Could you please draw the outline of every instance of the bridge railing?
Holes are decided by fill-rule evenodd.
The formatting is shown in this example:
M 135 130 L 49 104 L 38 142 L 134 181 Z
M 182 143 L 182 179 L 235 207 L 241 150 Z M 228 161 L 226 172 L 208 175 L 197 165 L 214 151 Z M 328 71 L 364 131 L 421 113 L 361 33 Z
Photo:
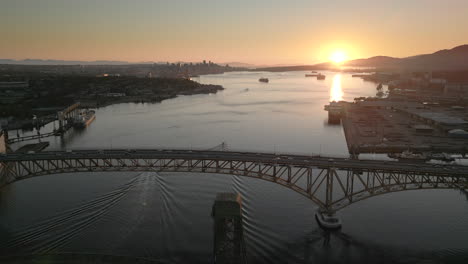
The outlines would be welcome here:
M 324 157 L 329 158 L 348 158 L 351 156 L 348 154 L 335 154 L 312 152 L 288 151 L 279 150 L 273 151 L 269 151 L 265 149 L 261 149 L 235 148 L 231 148 L 222 150 L 220 149 L 200 147 L 175 147 L 159 146 L 143 147 L 137 146 L 139 147 L 133 147 L 127 148 L 123 147 L 101 148 L 96 148 L 96 150 L 113 150 L 132 151 L 133 149 L 144 150 L 163 150 L 186 151 L 217 151 L 237 153 L 246 153 L 253 154 L 251 153 L 266 154 L 274 154 L 280 156 L 282 155 L 287 156 L 291 155 L 300 156 Z M 74 150 L 79 151 L 84 151 L 89 150 L 89 148 L 83 147 L 78 147 L 74 148 L 67 149 L 69 152 Z

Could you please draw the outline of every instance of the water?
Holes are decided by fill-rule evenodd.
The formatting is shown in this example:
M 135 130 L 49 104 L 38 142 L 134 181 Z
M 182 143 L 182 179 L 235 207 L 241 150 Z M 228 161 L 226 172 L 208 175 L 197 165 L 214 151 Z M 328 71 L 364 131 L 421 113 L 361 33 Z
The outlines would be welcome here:
M 465 262 L 468 257 L 468 197 L 456 190 L 430 190 L 401 192 L 377 196 L 350 206 L 340 211 L 344 226 L 339 233 L 323 232 L 317 225 L 314 218 L 315 205 L 311 201 L 284 187 L 255 179 L 224 175 L 183 173 L 122 173 L 108 172 L 52 175 L 24 180 L 5 187 L 0 193 L 0 254 L 34 254 L 81 253 L 103 255 L 142 257 L 174 263 L 210 263 L 213 243 L 211 208 L 217 192 L 232 191 L 242 194 L 245 233 L 249 263 L 362 263 Z M 204 83 L 221 84 L 227 89 L 217 94 L 207 95 L 183 96 L 157 104 L 120 104 L 98 109 L 96 121 L 83 132 L 71 131 L 62 138 L 50 138 L 50 149 L 149 148 L 171 147 L 186 148 L 211 148 L 225 141 L 231 149 L 273 152 L 315 153 L 338 156 L 348 155 L 342 127 L 327 125 L 327 114 L 322 107 L 331 100 L 351 100 L 355 97 L 376 95 L 376 84 L 365 82 L 348 74 L 326 73 L 327 79 L 323 81 L 304 77 L 305 72 L 273 73 L 247 73 L 201 76 L 197 81 Z M 270 78 L 269 84 L 257 82 L 260 77 Z M 48 125 L 43 131 L 52 129 L 54 125 Z

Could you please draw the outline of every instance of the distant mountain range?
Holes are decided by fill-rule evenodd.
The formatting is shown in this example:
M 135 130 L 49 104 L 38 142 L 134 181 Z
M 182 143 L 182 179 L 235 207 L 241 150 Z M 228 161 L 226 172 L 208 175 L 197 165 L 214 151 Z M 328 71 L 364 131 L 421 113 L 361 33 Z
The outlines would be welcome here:
M 142 64 L 166 64 L 167 62 L 158 61 L 158 62 L 149 61 L 139 62 L 117 61 L 100 60 L 96 61 L 84 61 L 62 60 L 55 60 L 33 59 L 16 60 L 10 59 L 0 59 L 0 64 L 30 65 L 133 65 L 137 64 L 141 65 Z M 257 65 L 239 62 L 229 62 L 227 63 L 217 63 L 220 65 L 224 65 L 228 64 L 232 67 L 251 68 L 264 67 L 268 67 L 264 65 Z M 174 63 L 180 63 L 182 64 L 187 63 L 191 63 L 189 62 L 181 61 L 171 62 Z
M 468 45 L 462 45 L 448 50 L 447 49 L 438 51 L 431 54 L 426 54 L 402 58 L 398 58 L 385 56 L 377 56 L 369 58 L 352 60 L 345 63 L 344 66 L 351 67 L 370 67 L 385 70 L 440 70 L 468 70 Z M 278 67 L 258 68 L 255 70 L 274 71 L 288 71 L 311 70 L 317 70 L 336 69 L 337 67 L 333 63 L 327 62 L 313 65 L 304 65 L 285 67 Z
M 463 45 L 450 49 L 441 50 L 430 54 L 426 54 L 402 58 L 398 58 L 385 56 L 377 56 L 364 59 L 357 59 L 346 62 L 343 66 L 354 67 L 371 67 L 379 69 L 400 70 L 404 69 L 413 70 L 468 70 L 468 45 Z M 164 64 L 167 62 L 136 62 L 97 60 L 99 61 L 78 61 L 56 60 L 28 59 L 22 60 L 0 59 L 0 64 L 37 65 L 119 65 L 142 64 Z M 333 69 L 337 67 L 333 64 L 328 62 L 312 65 L 258 65 L 239 62 L 229 62 L 227 63 L 220 63 L 220 65 L 228 64 L 233 67 L 239 67 L 262 71 L 289 71 L 312 70 L 318 70 Z
M 19 60 L 5 59 L 0 59 L 0 64 L 7 64 L 30 65 L 124 65 L 129 64 L 129 62 L 123 61 L 109 61 L 105 60 L 93 61 L 77 61 L 57 60 L 53 60 L 31 59 Z M 143 62 L 139 63 L 133 63 L 136 64 L 144 64 L 153 63 L 151 62 Z
M 347 66 L 367 67 L 386 68 L 414 69 L 429 70 L 468 70 L 468 45 L 463 45 L 447 50 L 447 49 L 438 51 L 431 54 L 426 54 L 402 58 L 398 58 L 383 56 L 378 56 L 365 59 L 359 59 L 350 61 L 345 64 Z

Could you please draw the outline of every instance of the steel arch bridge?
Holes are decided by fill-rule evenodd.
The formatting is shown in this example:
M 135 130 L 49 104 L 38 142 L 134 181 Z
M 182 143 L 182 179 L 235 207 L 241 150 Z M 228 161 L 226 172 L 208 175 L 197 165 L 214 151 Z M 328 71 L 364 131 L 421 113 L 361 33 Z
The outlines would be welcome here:
M 31 154 L 9 154 L 0 156 L 0 187 L 20 180 L 43 175 L 76 172 L 131 171 L 188 172 L 227 174 L 255 178 L 275 183 L 290 189 L 310 199 L 325 211 L 332 213 L 356 202 L 381 194 L 409 190 L 432 189 L 468 189 L 468 167 L 460 166 L 446 166 L 415 163 L 394 162 L 329 158 L 309 156 L 243 152 L 177 150 L 159 150 L 141 149 L 139 150 L 87 150 L 60 152 L 43 152 Z

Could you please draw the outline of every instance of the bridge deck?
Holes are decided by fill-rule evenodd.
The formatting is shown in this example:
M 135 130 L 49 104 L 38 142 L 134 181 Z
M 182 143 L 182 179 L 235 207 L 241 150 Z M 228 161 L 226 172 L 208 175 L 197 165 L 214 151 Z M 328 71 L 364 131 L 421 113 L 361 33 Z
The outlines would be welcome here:
M 416 162 L 411 162 L 368 160 L 359 160 L 344 158 L 333 158 L 312 156 L 298 155 L 243 152 L 208 151 L 190 150 L 173 150 L 139 149 L 130 150 L 118 149 L 111 150 L 78 150 L 63 152 L 65 151 L 49 151 L 31 154 L 17 154 L 13 153 L 0 156 L 0 162 L 28 161 L 41 160 L 82 159 L 192 159 L 207 160 L 230 161 L 255 162 L 266 164 L 299 166 L 304 167 L 332 168 L 347 170 L 371 170 L 393 172 L 414 172 L 420 174 L 428 174 L 436 176 L 461 176 L 468 177 L 468 166 L 454 165 L 441 165 Z

